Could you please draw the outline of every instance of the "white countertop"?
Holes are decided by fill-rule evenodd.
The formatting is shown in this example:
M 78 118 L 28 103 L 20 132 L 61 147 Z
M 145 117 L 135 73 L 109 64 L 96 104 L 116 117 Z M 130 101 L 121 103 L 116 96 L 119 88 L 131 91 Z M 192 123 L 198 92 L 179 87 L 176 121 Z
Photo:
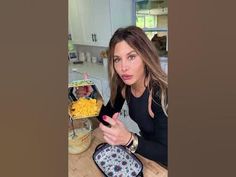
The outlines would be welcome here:
M 68 63 L 69 83 L 70 81 L 76 80 L 83 79 L 83 73 L 87 72 L 89 78 L 94 78 L 107 80 L 108 82 L 108 73 L 107 69 L 104 65 L 95 63 L 85 62 L 82 64 L 78 64 Z
M 88 74 L 88 78 L 93 81 L 103 97 L 105 103 L 107 103 L 108 100 L 110 96 L 109 85 L 108 77 L 108 73 L 107 69 L 104 65 L 95 63 L 87 62 L 82 63 L 84 64 L 74 64 L 71 62 L 69 62 L 68 65 L 68 81 L 69 83 L 76 80 L 80 80 L 83 79 L 83 73 L 87 73 Z

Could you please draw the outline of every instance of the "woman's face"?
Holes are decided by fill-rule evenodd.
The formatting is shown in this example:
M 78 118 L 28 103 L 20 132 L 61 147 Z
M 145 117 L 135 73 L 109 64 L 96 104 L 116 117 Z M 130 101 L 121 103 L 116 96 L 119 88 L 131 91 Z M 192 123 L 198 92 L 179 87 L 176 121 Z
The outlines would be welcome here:
M 125 84 L 130 85 L 135 85 L 139 86 L 139 84 L 143 84 L 144 82 L 145 74 L 144 69 L 144 65 L 143 61 L 140 56 L 136 53 L 134 49 L 129 46 L 126 41 L 122 41 L 118 43 L 117 43 L 114 50 L 114 55 L 113 59 L 114 65 L 115 70 Z

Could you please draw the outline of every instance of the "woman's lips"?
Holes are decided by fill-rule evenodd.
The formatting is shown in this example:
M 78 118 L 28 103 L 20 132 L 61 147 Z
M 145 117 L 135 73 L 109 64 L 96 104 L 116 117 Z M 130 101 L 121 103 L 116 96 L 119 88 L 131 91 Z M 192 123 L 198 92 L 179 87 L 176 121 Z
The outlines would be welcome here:
M 132 77 L 132 75 L 123 75 L 121 76 L 123 80 L 130 80 Z

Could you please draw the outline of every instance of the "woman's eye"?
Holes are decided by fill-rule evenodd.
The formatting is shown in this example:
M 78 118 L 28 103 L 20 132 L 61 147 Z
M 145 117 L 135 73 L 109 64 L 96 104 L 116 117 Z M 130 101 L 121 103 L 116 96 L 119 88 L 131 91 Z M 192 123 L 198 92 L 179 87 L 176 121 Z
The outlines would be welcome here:
M 131 55 L 127 58 L 130 60 L 134 60 L 135 59 L 135 55 Z
M 114 63 L 118 63 L 120 60 L 119 58 L 115 58 L 113 59 Z

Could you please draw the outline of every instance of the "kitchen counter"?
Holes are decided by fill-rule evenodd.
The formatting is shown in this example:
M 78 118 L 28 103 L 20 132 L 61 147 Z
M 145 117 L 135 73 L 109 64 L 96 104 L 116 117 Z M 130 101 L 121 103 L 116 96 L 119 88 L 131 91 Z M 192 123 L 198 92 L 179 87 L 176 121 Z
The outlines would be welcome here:
M 100 171 L 96 165 L 92 158 L 92 155 L 95 150 L 96 146 L 104 141 L 101 130 L 98 128 L 93 131 L 93 137 L 92 142 L 90 146 L 87 150 L 82 153 L 77 155 L 73 155 L 69 154 L 68 157 L 69 162 L 68 167 L 69 173 L 68 177 L 102 177 L 104 176 Z M 164 168 L 155 162 L 148 159 L 140 155 L 136 154 L 138 158 L 142 161 L 143 165 L 143 169 L 144 177 L 167 177 L 168 175 L 168 171 Z
M 108 80 L 108 73 L 107 69 L 104 65 L 95 63 L 87 62 L 82 63 L 84 64 L 74 64 L 70 62 L 69 62 L 68 66 L 69 78 L 69 82 L 73 81 L 74 80 L 82 79 L 83 77 L 83 73 L 87 72 L 89 76 L 89 78 L 94 78 Z
M 69 62 L 68 65 L 68 81 L 69 83 L 76 80 L 80 80 L 83 79 L 83 73 L 87 73 L 88 74 L 88 78 L 93 81 L 101 94 L 104 100 L 105 105 L 108 101 L 110 97 L 110 93 L 108 77 L 108 73 L 107 69 L 104 65 L 95 63 L 87 62 L 82 63 L 84 64 L 74 64 Z

